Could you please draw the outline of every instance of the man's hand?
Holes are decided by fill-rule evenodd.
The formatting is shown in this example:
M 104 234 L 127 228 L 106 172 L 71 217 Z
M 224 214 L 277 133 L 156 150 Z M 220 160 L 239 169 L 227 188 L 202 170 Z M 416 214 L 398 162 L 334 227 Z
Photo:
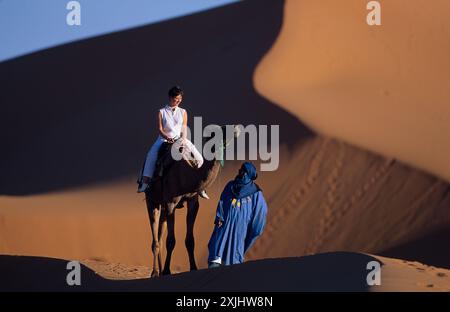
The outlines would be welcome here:
M 214 223 L 219 227 L 223 226 L 222 225 L 222 221 L 220 220 L 218 220 Z

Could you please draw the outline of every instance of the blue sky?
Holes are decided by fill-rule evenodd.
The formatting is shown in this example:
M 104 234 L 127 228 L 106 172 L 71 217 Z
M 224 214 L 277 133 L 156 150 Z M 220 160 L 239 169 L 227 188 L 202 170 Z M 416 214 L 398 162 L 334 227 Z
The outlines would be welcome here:
M 0 0 L 0 62 L 19 56 L 50 47 L 73 41 L 156 22 L 197 12 L 234 2 L 237 0 L 78 0 L 81 7 L 81 26 L 67 26 L 66 17 L 69 12 L 65 7 L 70 0 Z

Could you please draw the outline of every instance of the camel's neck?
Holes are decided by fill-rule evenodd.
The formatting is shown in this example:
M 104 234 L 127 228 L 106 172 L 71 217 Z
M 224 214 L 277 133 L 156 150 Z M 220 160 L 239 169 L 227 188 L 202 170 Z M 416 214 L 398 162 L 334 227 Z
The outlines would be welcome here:
M 215 159 L 211 160 L 204 159 L 204 162 L 201 168 L 200 167 L 202 184 L 206 187 L 210 186 L 214 181 L 218 175 L 220 171 L 220 161 Z M 222 147 L 221 150 L 222 156 L 224 152 L 224 147 Z
M 220 162 L 216 160 L 205 160 L 202 166 L 203 169 L 205 173 L 210 173 L 208 172 L 214 171 L 220 168 Z
M 205 160 L 201 168 L 200 169 L 202 172 L 202 180 L 205 188 L 209 187 L 215 180 L 220 171 L 220 162 L 216 160 Z

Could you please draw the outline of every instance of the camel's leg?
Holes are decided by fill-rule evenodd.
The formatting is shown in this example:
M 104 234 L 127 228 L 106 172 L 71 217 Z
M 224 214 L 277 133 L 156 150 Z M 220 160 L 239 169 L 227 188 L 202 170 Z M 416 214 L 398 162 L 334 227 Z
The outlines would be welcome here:
M 174 249 L 176 243 L 175 234 L 175 211 L 174 207 L 170 207 L 170 205 L 176 206 L 171 203 L 169 205 L 168 203 L 167 216 L 167 223 L 168 233 L 166 241 L 166 245 L 167 253 L 164 268 L 163 275 L 167 275 L 171 274 L 170 267 L 172 253 Z
M 158 255 L 158 262 L 160 270 L 162 270 L 162 252 L 161 248 L 163 245 L 163 237 L 164 237 L 167 226 L 167 209 L 164 209 L 164 206 L 161 212 L 159 227 L 158 236 L 158 240 L 160 248 Z
M 152 241 L 153 263 L 153 270 L 151 274 L 151 277 L 155 277 L 159 276 L 160 269 L 157 264 L 158 254 L 159 256 L 160 248 L 158 238 L 158 232 L 160 217 L 161 209 L 157 206 L 152 206 L 154 207 L 149 207 L 149 212 L 150 222 L 152 234 Z
M 194 232 L 194 226 L 198 211 L 199 205 L 198 196 L 195 196 L 188 201 L 187 210 L 187 216 L 186 220 L 187 226 L 187 231 L 185 241 L 185 243 L 188 253 L 190 265 L 190 270 L 197 270 L 194 251 L 195 247 Z

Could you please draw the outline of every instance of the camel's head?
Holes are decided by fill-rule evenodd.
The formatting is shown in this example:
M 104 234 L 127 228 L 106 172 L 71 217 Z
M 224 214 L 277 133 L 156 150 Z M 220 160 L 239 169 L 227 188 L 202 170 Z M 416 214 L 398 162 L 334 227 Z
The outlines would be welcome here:
M 234 139 L 238 138 L 242 131 L 241 129 L 242 125 L 227 125 L 223 126 L 215 125 L 211 125 L 208 130 L 210 135 L 203 137 L 204 141 L 202 142 L 205 144 L 213 138 L 214 145 L 210 146 L 212 154 L 216 157 L 219 156 L 220 161 L 223 167 L 224 153 L 225 149 L 232 143 Z M 218 147 L 218 150 L 215 148 Z

